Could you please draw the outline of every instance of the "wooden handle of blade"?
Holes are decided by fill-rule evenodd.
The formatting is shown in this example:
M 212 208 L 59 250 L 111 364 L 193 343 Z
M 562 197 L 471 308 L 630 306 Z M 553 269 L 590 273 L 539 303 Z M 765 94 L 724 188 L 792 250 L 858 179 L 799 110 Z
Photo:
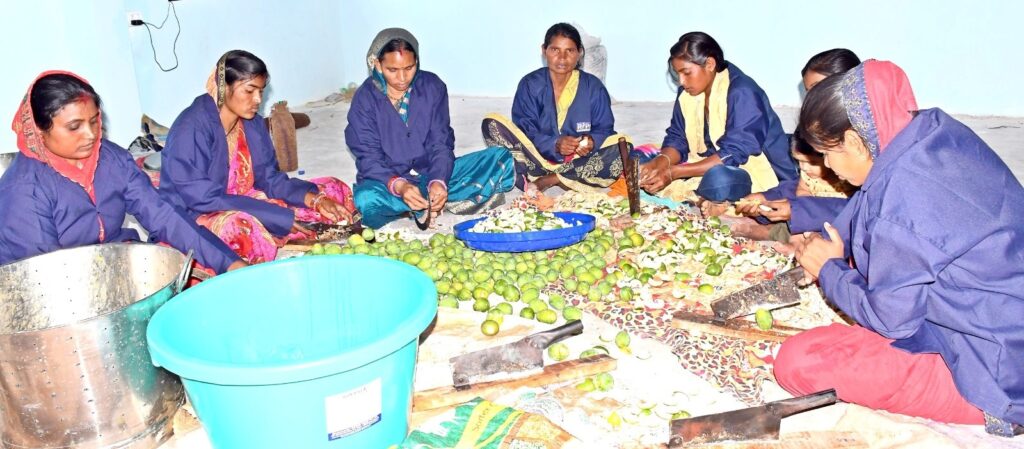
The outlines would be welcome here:
M 701 332 L 728 337 L 750 340 L 764 340 L 776 342 L 782 342 L 791 336 L 803 331 L 802 329 L 783 326 L 775 326 L 769 331 L 758 329 L 754 323 L 740 320 L 729 320 L 722 323 L 717 322 L 711 317 L 682 312 L 676 312 L 673 316 L 672 326 L 678 329 Z
M 543 372 L 528 377 L 516 379 L 497 381 L 475 384 L 464 390 L 457 390 L 451 386 L 439 387 L 414 393 L 413 402 L 413 412 L 419 412 L 464 403 L 476 397 L 482 397 L 486 399 L 492 399 L 505 393 L 523 387 L 538 387 L 582 378 L 615 370 L 617 365 L 616 360 L 608 355 L 601 354 L 596 356 L 557 363 L 544 367 Z

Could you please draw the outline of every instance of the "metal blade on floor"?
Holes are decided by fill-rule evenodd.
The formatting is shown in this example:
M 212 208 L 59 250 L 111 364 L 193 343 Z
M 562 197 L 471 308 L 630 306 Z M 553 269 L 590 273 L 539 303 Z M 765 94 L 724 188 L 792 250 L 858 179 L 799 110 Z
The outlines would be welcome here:
M 453 371 L 453 386 L 457 389 L 467 388 L 472 384 L 489 381 L 509 379 L 527 376 L 543 369 L 543 351 L 552 344 L 565 338 L 582 333 L 583 325 L 581 321 L 577 320 L 550 330 L 533 334 L 515 342 L 478 351 L 451 358 L 450 360 Z
M 783 418 L 799 413 L 835 403 L 837 399 L 834 389 L 799 397 L 772 402 L 760 406 L 714 414 L 670 421 L 670 431 L 669 448 L 677 448 L 726 441 L 778 440 L 781 422 Z
M 737 292 L 733 293 L 711 302 L 711 308 L 716 318 L 722 320 L 727 320 L 753 314 L 759 309 L 772 310 L 797 304 L 801 301 L 798 289 L 805 275 L 803 267 L 796 267 L 775 275 L 771 280 L 767 280 Z

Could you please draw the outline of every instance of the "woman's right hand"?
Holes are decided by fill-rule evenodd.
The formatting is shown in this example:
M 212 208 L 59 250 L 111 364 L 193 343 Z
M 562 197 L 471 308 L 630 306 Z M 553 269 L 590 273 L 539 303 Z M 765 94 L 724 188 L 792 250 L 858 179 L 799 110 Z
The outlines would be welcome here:
M 753 193 L 735 202 L 735 209 L 737 213 L 748 216 L 760 216 L 763 212 L 760 207 L 766 200 L 766 199 L 762 193 Z
M 673 181 L 671 174 L 671 164 L 668 157 L 655 157 L 654 159 L 640 166 L 639 181 L 640 187 L 649 193 L 655 193 L 660 191 Z
M 576 154 L 581 138 L 569 136 L 560 136 L 556 142 L 556 151 L 563 156 L 570 156 Z
M 416 211 L 424 210 L 429 207 L 429 203 L 423 196 L 417 186 L 410 182 L 402 180 L 395 188 L 396 191 L 405 203 L 411 210 Z

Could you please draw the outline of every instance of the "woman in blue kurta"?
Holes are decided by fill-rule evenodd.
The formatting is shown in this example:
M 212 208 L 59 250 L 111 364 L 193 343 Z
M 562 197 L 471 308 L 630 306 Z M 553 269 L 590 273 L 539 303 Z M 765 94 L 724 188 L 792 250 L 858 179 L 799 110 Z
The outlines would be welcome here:
M 870 60 L 847 73 L 824 80 L 808 93 L 801 110 L 799 133 L 826 158 L 827 165 L 840 177 L 861 187 L 832 225 L 825 224 L 824 235 L 814 233 L 796 250 L 797 258 L 806 271 L 818 279 L 825 296 L 860 326 L 836 325 L 814 329 L 790 338 L 783 345 L 775 362 L 775 374 L 781 385 L 795 395 L 834 387 L 843 401 L 954 423 L 985 424 L 990 432 L 1008 436 L 1022 429 L 1013 425 L 1024 423 L 1024 232 L 1024 188 L 1002 160 L 969 128 L 938 109 L 918 110 L 905 73 L 891 62 Z
M 590 190 L 607 187 L 622 174 L 622 163 L 617 145 L 620 136 L 615 131 L 610 97 L 605 87 L 597 77 L 580 69 L 584 49 L 578 29 L 568 24 L 558 23 L 549 28 L 541 48 L 547 65 L 524 76 L 519 84 L 513 101 L 511 121 L 498 114 L 488 114 L 482 125 L 485 140 L 489 144 L 505 146 L 513 152 L 519 175 L 524 175 L 542 191 L 555 185 L 574 190 Z
M 161 161 L 160 190 L 177 205 L 185 209 L 198 223 L 214 232 L 244 259 L 253 264 L 276 259 L 277 249 L 291 239 L 312 236 L 299 222 L 334 222 L 351 220 L 354 207 L 348 187 L 336 178 L 321 178 L 308 181 L 290 178 L 279 170 L 271 138 L 263 118 L 257 113 L 269 76 L 266 66 L 257 56 L 243 50 L 232 50 L 222 56 L 207 82 L 207 93 L 198 96 L 190 106 L 182 112 L 171 127 Z
M 44 72 L 30 87 L 12 123 L 20 152 L 0 180 L 0 265 L 58 249 L 108 242 L 138 241 L 140 237 L 135 230 L 122 228 L 126 213 L 130 213 L 149 231 L 151 239 L 166 243 L 183 252 L 193 249 L 199 262 L 219 273 L 247 265 L 214 235 L 199 227 L 164 200 L 125 150 L 101 137 L 100 97 L 86 81 L 68 72 Z
M 444 210 L 454 213 L 476 213 L 504 203 L 504 193 L 513 187 L 515 172 L 511 154 L 504 148 L 492 147 L 456 158 L 454 154 L 454 133 L 450 125 L 447 88 L 436 74 L 419 69 L 419 44 L 412 34 L 400 27 L 382 30 L 374 39 L 366 56 L 370 75 L 354 94 L 345 131 L 346 142 L 355 157 L 358 173 L 355 189 L 355 203 L 367 226 L 378 228 L 404 215 L 436 215 Z
M 735 65 L 725 60 L 722 49 L 712 37 L 702 32 L 690 32 L 682 36 L 670 49 L 669 65 L 680 86 L 671 122 L 659 154 L 641 167 L 641 186 L 650 193 L 659 192 L 675 179 L 701 177 L 701 190 L 712 197 L 704 198 L 716 202 L 737 200 L 753 191 L 763 191 L 776 186 L 778 182 L 797 178 L 796 167 L 789 154 L 788 138 L 764 91 Z

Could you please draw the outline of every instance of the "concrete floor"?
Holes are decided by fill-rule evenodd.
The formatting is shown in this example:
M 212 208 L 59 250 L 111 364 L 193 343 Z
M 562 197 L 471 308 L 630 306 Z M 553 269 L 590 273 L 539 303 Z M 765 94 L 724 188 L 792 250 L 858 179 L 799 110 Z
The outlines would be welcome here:
M 353 184 L 356 172 L 353 157 L 345 145 L 343 136 L 349 104 L 316 102 L 294 108 L 295 111 L 308 113 L 312 122 L 308 127 L 298 130 L 299 165 L 304 174 L 299 177 L 334 176 Z M 986 141 L 1003 159 L 1019 179 L 1024 179 L 1024 117 L 992 117 L 956 116 Z M 456 154 L 461 155 L 484 147 L 479 124 L 485 114 L 491 112 L 509 114 L 512 98 L 497 98 L 452 96 L 450 100 L 451 120 L 456 136 Z M 672 104 L 667 102 L 618 102 L 612 105 L 616 118 L 616 130 L 630 135 L 635 143 L 661 143 L 670 118 Z M 798 109 L 793 107 L 780 107 L 776 109 L 787 132 L 791 132 L 796 125 Z

